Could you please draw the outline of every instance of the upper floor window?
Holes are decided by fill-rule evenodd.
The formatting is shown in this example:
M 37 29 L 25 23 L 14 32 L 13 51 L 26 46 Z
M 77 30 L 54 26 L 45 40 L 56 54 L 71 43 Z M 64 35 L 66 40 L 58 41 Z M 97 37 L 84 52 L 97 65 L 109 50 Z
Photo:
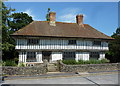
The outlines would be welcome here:
M 76 40 L 68 40 L 68 44 L 71 45 L 76 45 Z
M 27 44 L 33 45 L 38 44 L 39 44 L 39 40 L 37 39 L 28 39 Z
M 93 45 L 97 46 L 101 46 L 101 41 L 93 41 Z

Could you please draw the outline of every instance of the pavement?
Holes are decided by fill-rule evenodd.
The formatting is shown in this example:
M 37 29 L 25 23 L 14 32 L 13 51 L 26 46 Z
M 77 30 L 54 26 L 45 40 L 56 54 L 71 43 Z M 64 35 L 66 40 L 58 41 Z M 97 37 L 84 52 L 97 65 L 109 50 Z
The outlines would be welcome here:
M 118 82 L 118 76 L 120 76 L 120 73 L 119 75 L 118 71 L 110 71 L 106 72 L 96 72 L 86 73 L 88 72 L 80 73 L 68 73 L 54 72 L 50 72 L 46 74 L 42 75 L 32 76 L 10 76 L 5 78 L 5 80 L 2 84 L 4 85 L 9 84 L 88 84 L 94 86 L 101 86 L 105 85 L 106 86 L 106 84 L 110 84 L 107 86 L 119 86 L 118 84 L 119 80 Z

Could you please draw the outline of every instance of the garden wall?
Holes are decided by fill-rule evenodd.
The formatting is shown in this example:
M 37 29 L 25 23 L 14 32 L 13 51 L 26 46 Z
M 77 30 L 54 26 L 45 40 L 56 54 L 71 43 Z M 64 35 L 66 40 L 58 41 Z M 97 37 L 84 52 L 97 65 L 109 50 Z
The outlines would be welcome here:
M 113 63 L 99 64 L 87 64 L 73 65 L 69 65 L 63 64 L 60 60 L 59 65 L 59 70 L 62 72 L 92 72 L 105 71 L 111 71 L 120 69 L 118 68 L 120 65 L 120 63 Z
M 32 66 L 28 67 L 30 66 L 26 67 L 17 67 L 7 66 L 3 66 L 2 69 L 2 73 L 6 74 L 7 75 L 37 75 L 44 74 L 48 71 L 47 70 L 46 66 L 45 66 L 42 64 L 38 66 L 34 66 L 30 67 Z

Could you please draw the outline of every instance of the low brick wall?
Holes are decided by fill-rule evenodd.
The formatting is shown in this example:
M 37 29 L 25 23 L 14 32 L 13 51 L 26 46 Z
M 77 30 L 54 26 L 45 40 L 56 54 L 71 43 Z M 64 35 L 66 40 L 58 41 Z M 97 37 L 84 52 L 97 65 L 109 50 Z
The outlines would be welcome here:
M 47 69 L 46 66 L 45 66 L 41 64 L 42 65 L 30 67 L 17 67 L 7 66 L 3 66 L 2 69 L 2 73 L 9 75 L 38 75 L 47 73 Z
M 62 72 L 92 72 L 105 71 L 109 71 L 116 70 L 120 69 L 118 68 L 120 65 L 120 63 L 113 63 L 99 64 L 89 64 L 75 65 L 69 65 L 63 64 L 60 60 L 59 65 L 59 70 Z

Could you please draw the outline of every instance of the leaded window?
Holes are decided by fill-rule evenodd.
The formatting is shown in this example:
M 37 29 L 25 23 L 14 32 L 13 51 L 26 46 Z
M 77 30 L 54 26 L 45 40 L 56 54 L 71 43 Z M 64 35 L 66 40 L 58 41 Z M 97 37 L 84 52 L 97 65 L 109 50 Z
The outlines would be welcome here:
M 28 45 L 35 45 L 39 44 L 39 40 L 37 39 L 28 39 L 27 42 Z
M 68 40 L 68 44 L 71 45 L 76 45 L 76 40 Z
M 29 62 L 36 62 L 36 52 L 27 52 L 27 57 L 26 61 Z
M 93 45 L 96 46 L 101 46 L 101 41 L 93 41 Z
M 63 60 L 75 60 L 75 52 L 63 52 Z
M 99 56 L 99 52 L 90 52 L 90 59 L 97 59 L 98 61 Z

